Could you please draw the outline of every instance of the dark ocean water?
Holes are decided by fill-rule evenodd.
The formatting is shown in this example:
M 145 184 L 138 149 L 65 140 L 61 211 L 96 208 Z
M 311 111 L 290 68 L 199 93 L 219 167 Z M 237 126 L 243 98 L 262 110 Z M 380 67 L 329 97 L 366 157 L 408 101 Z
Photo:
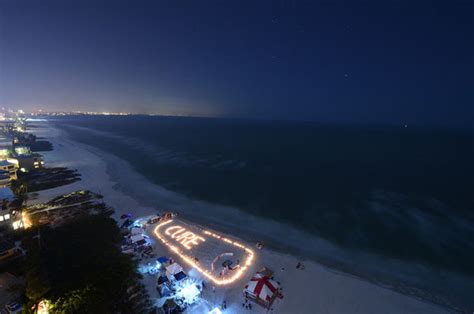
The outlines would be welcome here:
M 55 124 L 69 133 L 74 140 L 102 149 L 127 161 L 138 171 L 157 184 L 197 199 L 234 206 L 249 213 L 285 222 L 330 241 L 338 246 L 431 266 L 442 271 L 456 272 L 470 277 L 474 275 L 474 138 L 472 131 L 372 126 L 321 125 L 313 123 L 247 121 L 241 120 L 132 116 L 120 117 L 70 117 L 53 120 Z

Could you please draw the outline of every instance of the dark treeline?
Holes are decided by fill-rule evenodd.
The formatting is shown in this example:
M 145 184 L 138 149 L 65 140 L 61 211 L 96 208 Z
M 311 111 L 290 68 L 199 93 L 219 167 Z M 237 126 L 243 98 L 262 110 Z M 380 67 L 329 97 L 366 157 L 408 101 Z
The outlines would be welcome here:
M 136 270 L 136 261 L 130 256 L 121 253 L 120 248 L 121 239 L 117 225 L 111 218 L 105 215 L 92 215 L 78 219 L 55 228 L 42 226 L 40 230 L 36 228 L 29 230 L 23 241 L 27 250 L 26 269 L 26 296 L 29 310 L 42 299 L 48 300 L 52 306 L 50 312 L 57 313 L 146 313 L 151 312 L 152 306 L 145 289 L 139 282 L 140 276 Z

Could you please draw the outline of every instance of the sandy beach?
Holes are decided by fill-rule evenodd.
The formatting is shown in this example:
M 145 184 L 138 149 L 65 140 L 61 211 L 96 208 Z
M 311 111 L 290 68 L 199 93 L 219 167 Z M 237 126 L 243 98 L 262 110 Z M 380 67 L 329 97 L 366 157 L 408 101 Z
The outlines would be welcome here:
M 29 200 L 30 204 L 42 202 L 59 195 L 79 189 L 87 189 L 103 195 L 105 202 L 116 210 L 114 216 L 119 222 L 119 216 L 124 213 L 131 213 L 136 218 L 155 214 L 157 209 L 178 211 L 184 218 L 204 227 L 226 233 L 255 249 L 256 256 L 253 268 L 243 275 L 241 279 L 226 288 L 217 288 L 215 294 L 208 291 L 203 295 L 208 301 L 217 304 L 225 299 L 228 306 L 226 313 L 254 312 L 261 313 L 266 312 L 256 306 L 251 311 L 242 308 L 242 288 L 256 269 L 266 266 L 275 271 L 275 277 L 282 285 L 284 298 L 276 301 L 272 313 L 442 313 L 447 311 L 437 306 L 360 279 L 354 276 L 336 271 L 309 260 L 304 260 L 305 270 L 300 270 L 295 267 L 302 258 L 282 254 L 265 247 L 261 250 L 256 249 L 252 229 L 264 229 L 266 222 L 261 219 L 253 219 L 235 209 L 190 199 L 155 185 L 134 171 L 130 165 L 116 157 L 88 146 L 73 141 L 60 130 L 43 121 L 37 129 L 32 130 L 36 135 L 46 138 L 55 146 L 53 151 L 44 153 L 46 165 L 52 167 L 66 167 L 78 170 L 82 176 L 82 180 L 66 186 L 43 191 Z M 274 240 L 281 239 L 281 245 L 301 239 L 303 235 L 280 224 Z M 323 241 L 316 240 L 308 242 L 316 249 L 327 250 L 330 255 L 335 249 Z M 147 285 L 152 299 L 156 299 L 155 278 L 145 276 L 144 281 Z M 172 255 L 159 241 L 155 241 L 155 250 L 165 255 Z M 232 220 L 233 224 L 223 222 Z M 272 233 L 275 228 L 272 221 Z

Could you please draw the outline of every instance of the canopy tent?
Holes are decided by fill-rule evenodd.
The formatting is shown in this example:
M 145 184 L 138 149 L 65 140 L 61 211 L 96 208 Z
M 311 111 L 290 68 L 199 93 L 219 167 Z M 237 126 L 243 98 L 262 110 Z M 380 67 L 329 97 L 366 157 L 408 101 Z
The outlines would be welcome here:
M 146 231 L 144 229 L 136 227 L 133 227 L 131 230 L 131 235 L 133 236 L 142 234 Z
M 174 263 L 166 267 L 166 272 L 172 275 L 183 271 L 183 269 L 178 263 Z
M 177 263 L 174 263 L 166 267 L 166 275 L 170 281 L 178 279 L 174 276 L 177 274 L 183 272 L 183 268 Z
M 275 298 L 279 295 L 279 287 L 278 283 L 269 277 L 261 274 L 260 273 L 256 273 L 247 284 L 244 289 L 244 293 L 246 297 L 248 297 L 264 307 L 269 308 L 273 302 Z
M 145 239 L 141 234 L 137 234 L 139 235 L 130 236 L 132 237 L 130 238 L 133 244 L 134 243 L 141 241 Z

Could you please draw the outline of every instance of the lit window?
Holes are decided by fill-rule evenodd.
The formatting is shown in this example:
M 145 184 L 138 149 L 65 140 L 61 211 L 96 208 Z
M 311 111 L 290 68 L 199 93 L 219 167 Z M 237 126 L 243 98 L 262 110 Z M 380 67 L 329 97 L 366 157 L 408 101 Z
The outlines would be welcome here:
M 10 219 L 10 214 L 5 214 L 4 217 L 5 221 L 6 220 Z
M 4 221 L 4 217 L 2 216 L 0 216 L 0 221 Z

